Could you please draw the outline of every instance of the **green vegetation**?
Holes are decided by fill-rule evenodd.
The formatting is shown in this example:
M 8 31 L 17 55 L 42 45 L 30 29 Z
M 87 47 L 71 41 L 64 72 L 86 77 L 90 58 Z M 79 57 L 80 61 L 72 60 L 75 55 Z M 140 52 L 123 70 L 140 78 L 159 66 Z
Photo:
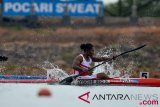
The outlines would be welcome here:
M 160 17 L 160 1 L 158 0 L 135 0 L 136 2 L 137 9 L 137 13 L 139 17 Z M 119 2 L 112 4 L 106 5 L 105 8 L 105 15 L 108 16 L 118 16 L 122 17 L 131 16 L 132 12 L 133 0 L 119 0 Z

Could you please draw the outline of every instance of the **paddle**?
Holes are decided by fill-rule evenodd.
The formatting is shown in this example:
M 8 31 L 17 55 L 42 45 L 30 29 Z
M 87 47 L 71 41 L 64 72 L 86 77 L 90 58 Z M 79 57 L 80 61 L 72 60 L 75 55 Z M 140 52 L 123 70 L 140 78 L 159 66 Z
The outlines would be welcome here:
M 93 67 L 86 72 L 88 72 L 101 65 L 107 62 L 111 61 L 116 58 L 123 55 L 137 50 L 142 48 L 146 46 L 147 45 L 143 45 L 141 46 L 131 50 L 129 50 L 118 55 L 110 59 L 105 61 L 100 64 L 97 65 Z M 83 73 L 77 75 L 71 76 L 68 77 L 59 82 L 59 84 L 66 85 L 70 85 L 73 80 L 85 72 L 81 72 Z
M 0 56 L 0 61 L 7 61 L 8 59 L 8 57 L 4 56 Z

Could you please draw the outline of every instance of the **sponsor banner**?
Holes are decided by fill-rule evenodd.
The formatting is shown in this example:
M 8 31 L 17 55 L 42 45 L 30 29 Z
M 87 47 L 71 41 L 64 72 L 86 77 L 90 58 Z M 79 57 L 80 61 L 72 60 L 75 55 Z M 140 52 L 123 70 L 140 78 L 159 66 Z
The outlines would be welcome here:
M 106 107 L 146 107 L 159 107 L 160 105 L 160 88 L 152 87 L 142 87 L 124 86 L 97 86 L 83 87 L 71 86 L 67 86 L 69 87 L 65 87 L 63 91 L 60 88 L 57 90 L 53 88 L 53 90 L 55 94 L 54 99 L 56 106 L 59 106 L 64 107 L 65 105 L 71 107 L 97 107 L 101 106 Z M 59 101 L 62 102 L 64 103 L 59 103 Z
M 71 1 L 65 2 L 61 1 L 47 0 L 3 0 L 2 8 L 2 12 L 3 16 L 24 16 L 32 14 L 39 16 L 63 16 L 67 13 L 70 16 L 88 16 L 92 17 L 94 16 L 103 15 L 103 3 L 99 1 L 87 1 L 83 2 L 77 1 Z

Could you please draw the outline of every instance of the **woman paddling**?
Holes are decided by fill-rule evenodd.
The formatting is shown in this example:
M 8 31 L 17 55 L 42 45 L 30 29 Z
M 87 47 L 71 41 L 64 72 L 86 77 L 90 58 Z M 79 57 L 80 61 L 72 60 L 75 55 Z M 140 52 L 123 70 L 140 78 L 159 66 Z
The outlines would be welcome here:
M 81 75 L 77 78 L 80 79 L 101 79 L 110 78 L 104 73 L 99 73 L 95 75 L 91 74 L 88 70 L 90 69 L 92 62 L 99 62 L 109 60 L 114 59 L 114 56 L 113 58 L 103 57 L 98 57 L 94 56 L 94 47 L 91 43 L 87 43 L 85 44 L 81 44 L 80 47 L 81 51 L 82 49 L 82 53 L 75 57 L 74 62 L 73 60 L 73 64 L 74 74 L 79 74 Z

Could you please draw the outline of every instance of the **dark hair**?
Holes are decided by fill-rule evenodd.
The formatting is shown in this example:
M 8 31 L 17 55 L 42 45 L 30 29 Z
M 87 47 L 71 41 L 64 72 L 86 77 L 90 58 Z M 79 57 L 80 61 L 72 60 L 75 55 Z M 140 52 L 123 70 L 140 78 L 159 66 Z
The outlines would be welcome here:
M 86 51 L 90 50 L 94 47 L 93 46 L 91 43 L 87 43 L 85 44 L 81 44 L 80 46 L 81 50 Z

